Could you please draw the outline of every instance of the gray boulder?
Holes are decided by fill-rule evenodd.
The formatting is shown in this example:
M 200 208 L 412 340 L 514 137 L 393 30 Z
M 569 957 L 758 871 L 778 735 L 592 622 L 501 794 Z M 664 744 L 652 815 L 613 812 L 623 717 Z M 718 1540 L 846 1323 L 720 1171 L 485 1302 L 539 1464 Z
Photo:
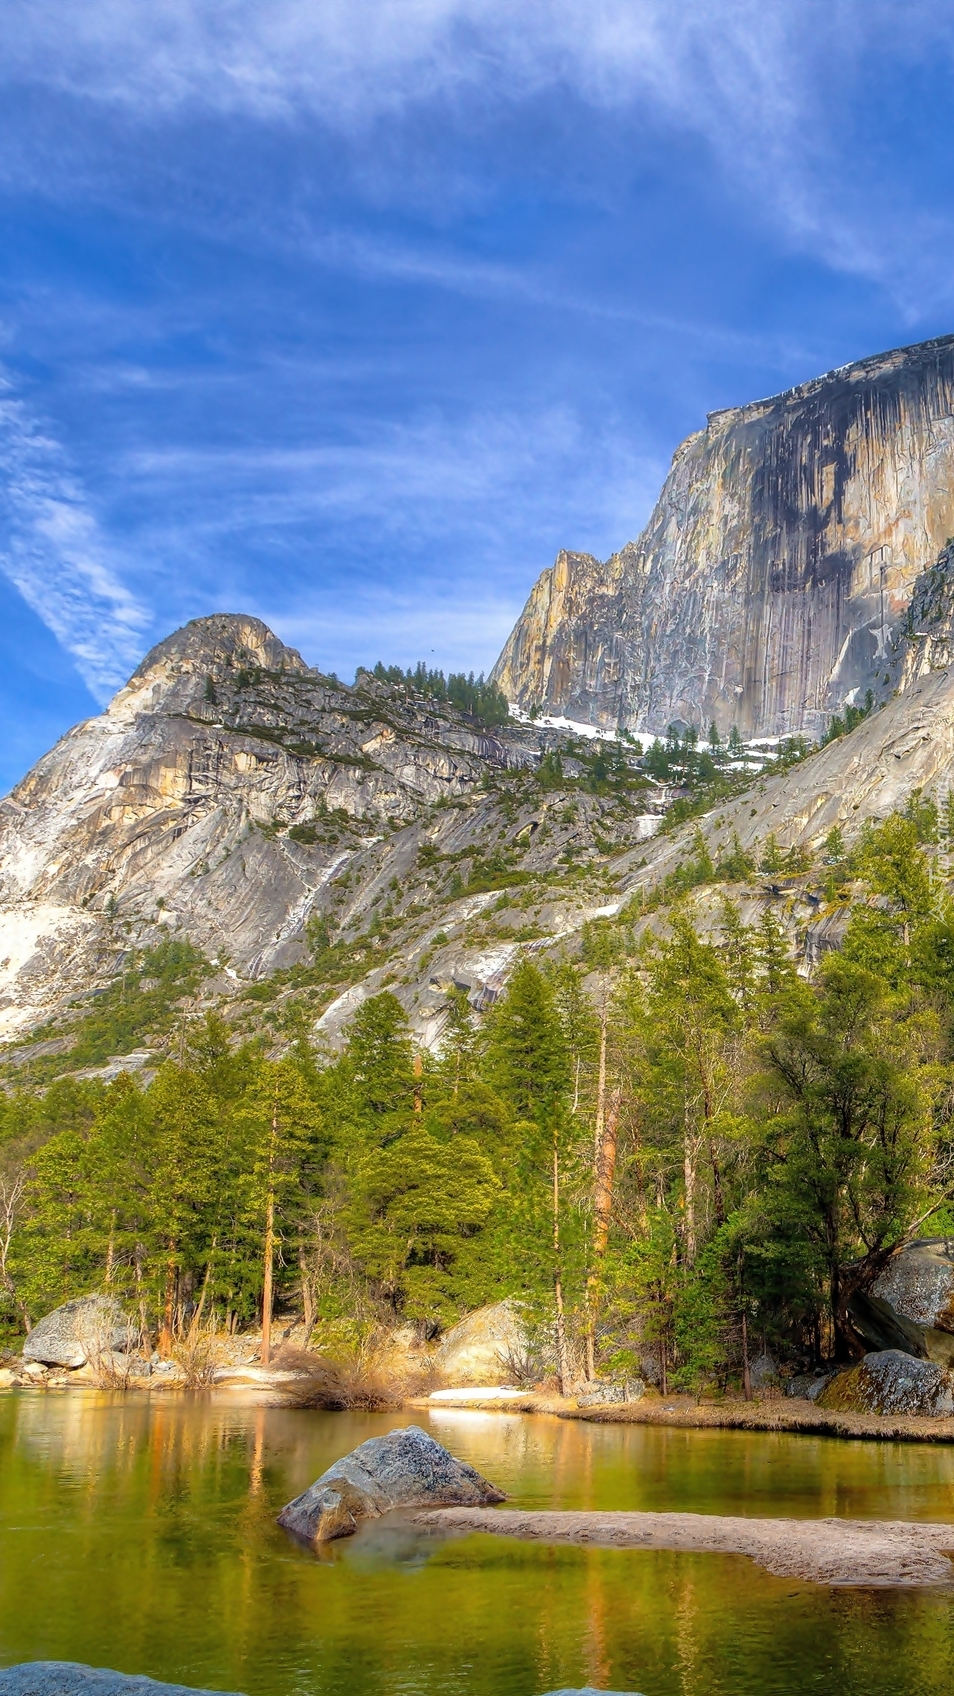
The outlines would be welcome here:
M 322 1542 L 353 1534 L 362 1519 L 376 1518 L 396 1508 L 454 1505 L 477 1506 L 502 1502 L 505 1496 L 468 1465 L 455 1458 L 423 1430 L 412 1425 L 366 1441 L 327 1470 L 309 1489 L 284 1507 L 277 1520 L 280 1525 L 309 1542 Z
M 939 1239 L 915 1241 L 895 1255 L 873 1286 L 873 1294 L 891 1305 L 894 1311 L 921 1326 L 954 1333 L 954 1261 L 948 1253 L 946 1241 Z
M 56 1661 L 34 1661 L 0 1669 L 0 1696 L 214 1696 L 211 1692 L 156 1680 L 140 1675 L 128 1675 L 108 1669 L 95 1668 L 79 1663 Z
M 848 1310 L 854 1329 L 872 1352 L 900 1351 L 922 1359 L 928 1358 L 923 1327 L 894 1306 L 885 1297 L 857 1292 L 849 1299 Z
M 131 1323 L 115 1300 L 101 1295 L 89 1295 L 66 1303 L 41 1319 L 27 1337 L 23 1350 L 23 1361 L 76 1369 L 113 1351 L 124 1353 L 136 1347 L 139 1335 L 138 1328 Z
M 787 1396 L 807 1399 L 816 1402 L 826 1387 L 837 1374 L 833 1372 L 813 1372 L 796 1374 L 787 1381 L 785 1388 Z
M 818 1399 L 818 1405 L 829 1410 L 940 1417 L 954 1415 L 954 1373 L 926 1360 L 920 1360 L 897 1349 L 868 1354 L 857 1366 L 839 1374 L 829 1382 Z
M 509 1298 L 471 1313 L 445 1334 L 435 1354 L 435 1363 L 445 1384 L 454 1387 L 493 1385 L 513 1382 L 516 1368 L 518 1382 L 525 1381 L 521 1369 L 530 1362 L 531 1349 L 526 1321 L 518 1303 Z
M 777 1364 L 768 1350 L 764 1349 L 750 1364 L 750 1382 L 753 1390 L 760 1391 L 776 1387 L 780 1381 L 779 1373 Z
M 576 1397 L 577 1405 L 580 1409 L 596 1408 L 605 1405 L 624 1404 L 641 1400 L 645 1392 L 645 1383 L 639 1378 L 624 1382 L 608 1383 L 594 1383 Z

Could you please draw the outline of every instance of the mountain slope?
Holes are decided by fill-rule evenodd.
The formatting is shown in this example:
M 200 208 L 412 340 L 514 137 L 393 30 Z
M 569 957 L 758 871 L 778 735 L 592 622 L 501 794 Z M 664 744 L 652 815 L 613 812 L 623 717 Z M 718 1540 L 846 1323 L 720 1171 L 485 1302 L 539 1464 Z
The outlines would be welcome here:
M 186 938 L 221 966 L 219 994 L 309 960 L 308 921 L 331 950 L 328 983 L 386 975 L 400 949 L 426 952 L 421 930 L 436 932 L 445 906 L 463 927 L 505 887 L 551 872 L 565 848 L 592 856 L 600 828 L 630 844 L 655 826 L 641 797 L 646 782 L 633 776 L 634 799 L 580 793 L 572 820 L 559 818 L 560 791 L 544 794 L 532 781 L 541 750 L 562 739 L 515 723 L 484 731 L 468 715 L 364 676 L 354 690 L 312 671 L 257 620 L 223 615 L 195 621 L 156 647 L 102 715 L 70 731 L 0 806 L 0 1032 L 10 1035 L 58 1012 L 70 997 L 105 984 L 141 950 L 170 935 Z M 584 768 L 568 759 L 566 785 Z
M 768 400 L 711 414 L 705 428 L 682 443 L 645 532 L 604 564 L 587 555 L 562 553 L 537 582 L 492 674 L 511 701 L 592 722 L 664 733 L 671 721 L 739 730 L 747 737 L 822 732 L 832 714 L 858 691 L 883 688 L 891 638 L 909 603 L 913 584 L 954 532 L 954 336 L 860 361 Z

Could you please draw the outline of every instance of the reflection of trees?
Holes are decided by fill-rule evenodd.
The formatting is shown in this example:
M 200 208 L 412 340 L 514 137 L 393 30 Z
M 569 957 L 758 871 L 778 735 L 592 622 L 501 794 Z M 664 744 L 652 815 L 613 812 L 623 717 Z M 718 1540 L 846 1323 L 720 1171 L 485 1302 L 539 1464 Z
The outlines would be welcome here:
M 381 1524 L 371 1537 L 333 1546 L 322 1562 L 286 1538 L 272 1522 L 278 1506 L 313 1480 L 335 1457 L 393 1422 L 382 1416 L 328 1415 L 207 1400 L 70 1393 L 0 1399 L 0 1637 L 7 1660 L 64 1657 L 259 1696 L 491 1696 L 585 1685 L 691 1696 L 746 1689 L 798 1696 L 824 1671 L 826 1684 L 847 1696 L 868 1696 L 872 1665 L 912 1687 L 940 1689 L 950 1659 L 947 1597 L 838 1593 L 773 1579 L 743 1558 L 531 1545 L 478 1537 L 415 1544 L 411 1529 L 389 1541 Z M 761 1511 L 785 1511 L 772 1478 L 795 1464 L 794 1440 L 587 1426 L 575 1422 L 456 1414 L 432 1422 L 439 1439 L 527 1502 L 725 1508 L 727 1495 L 747 1484 Z M 880 1487 L 893 1466 L 896 1490 L 917 1483 L 937 1519 L 954 1456 L 915 1449 L 909 1455 L 803 1443 L 804 1508 L 850 1514 L 857 1498 L 834 1493 L 837 1482 Z M 889 1518 L 898 1498 L 878 1497 L 877 1508 Z

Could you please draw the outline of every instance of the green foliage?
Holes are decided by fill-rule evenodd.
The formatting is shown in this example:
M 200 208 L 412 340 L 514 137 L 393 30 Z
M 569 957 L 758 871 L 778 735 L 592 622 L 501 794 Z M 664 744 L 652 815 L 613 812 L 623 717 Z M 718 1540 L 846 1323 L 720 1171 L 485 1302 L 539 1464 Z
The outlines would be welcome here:
M 73 1040 L 66 1054 L 46 1057 L 32 1063 L 29 1075 L 38 1081 L 62 1071 L 102 1065 L 112 1056 L 127 1054 L 147 1039 L 154 1040 L 167 1034 L 175 1024 L 180 1002 L 195 995 L 202 982 L 214 972 L 210 964 L 190 942 L 170 937 L 153 947 L 134 953 L 111 983 L 65 1031 Z
M 205 962 L 172 940 L 127 962 L 126 982 L 80 1014 L 75 1052 L 99 1053 L 126 1008 L 126 1031 L 176 1030 L 172 1054 L 148 1085 L 63 1078 L 40 1090 L 26 1082 L 0 1099 L 0 1175 L 19 1172 L 25 1185 L 11 1243 L 1 1319 L 10 1326 L 84 1290 L 109 1287 L 132 1308 L 152 1338 L 203 1311 L 236 1325 L 259 1318 L 270 1233 L 278 1304 L 295 1304 L 314 1320 L 411 1321 L 428 1333 L 484 1302 L 514 1295 L 547 1339 L 560 1303 L 569 1380 L 582 1371 L 587 1341 L 598 1369 L 652 1374 L 667 1389 L 739 1386 L 743 1321 L 783 1359 L 826 1359 L 852 1348 L 849 1303 L 912 1233 L 954 1220 L 954 916 L 936 810 L 915 794 L 904 811 L 866 828 L 849 852 L 839 830 L 828 835 L 822 869 L 852 906 L 843 945 L 806 976 L 795 967 L 784 892 L 751 925 L 718 884 L 750 878 L 753 863 L 739 841 L 697 830 L 684 864 L 654 900 L 669 903 L 656 936 L 635 937 L 636 910 L 585 922 L 579 958 L 525 954 L 489 1013 L 476 1016 L 464 990 L 447 996 L 437 1051 L 416 1054 L 403 1004 L 386 990 L 357 1007 L 337 1056 L 309 1047 L 313 1002 L 270 979 L 272 1029 L 289 1045 L 279 1060 L 240 1044 L 219 1016 L 187 1019 L 179 1001 L 201 985 Z M 312 958 L 296 987 L 352 970 L 365 945 L 333 943 L 328 921 L 315 916 L 307 929 Z M 505 853 L 468 851 L 429 862 L 489 883 L 515 874 Z M 762 869 L 776 876 L 805 862 L 771 837 L 762 848 Z M 698 902 L 709 929 L 699 935 L 688 900 L 702 886 L 717 887 Z
M 500 1185 L 492 1166 L 474 1139 L 461 1133 L 451 1141 L 441 1140 L 419 1122 L 382 1149 L 367 1152 L 353 1167 L 345 1223 L 351 1248 L 361 1268 L 373 1280 L 392 1308 L 412 1319 L 452 1321 L 462 1305 L 468 1304 L 480 1270 L 465 1251 L 489 1218 Z
M 874 698 L 872 690 L 867 689 L 864 704 L 861 708 L 849 703 L 845 708 L 843 715 L 837 715 L 833 717 L 820 745 L 824 746 L 852 732 L 874 709 Z
M 422 661 L 413 669 L 402 670 L 399 666 L 384 666 L 379 660 L 371 673 L 377 680 L 397 685 L 422 698 L 448 703 L 469 715 L 479 724 L 488 728 L 505 723 L 509 718 L 509 707 L 506 697 L 496 684 L 485 679 L 482 672 L 476 679 L 473 672 L 445 675 L 442 671 L 428 668 Z M 359 669 L 355 682 L 359 682 L 363 672 Z

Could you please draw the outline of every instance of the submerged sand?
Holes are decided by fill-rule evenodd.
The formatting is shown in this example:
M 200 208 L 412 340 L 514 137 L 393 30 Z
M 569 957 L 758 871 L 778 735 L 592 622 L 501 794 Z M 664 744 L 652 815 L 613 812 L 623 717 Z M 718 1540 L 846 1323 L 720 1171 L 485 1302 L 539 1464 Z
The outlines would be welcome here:
M 509 1509 L 451 1507 L 415 1514 L 415 1523 L 442 1530 L 484 1532 L 544 1542 L 626 1548 L 746 1555 L 775 1576 L 806 1579 L 822 1585 L 950 1587 L 954 1581 L 954 1569 L 947 1555 L 954 1550 L 954 1525 L 831 1519 L 763 1519 L 682 1513 L 607 1511 L 525 1511 Z

